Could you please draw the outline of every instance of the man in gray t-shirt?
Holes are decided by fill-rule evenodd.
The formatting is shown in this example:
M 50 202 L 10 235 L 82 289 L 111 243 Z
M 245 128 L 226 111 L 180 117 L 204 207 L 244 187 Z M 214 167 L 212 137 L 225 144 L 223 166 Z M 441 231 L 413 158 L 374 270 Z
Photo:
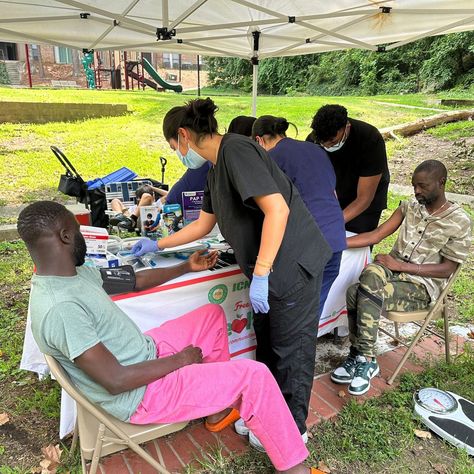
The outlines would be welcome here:
M 309 455 L 301 436 L 275 380 L 266 366 L 250 359 L 230 360 L 227 333 L 227 322 L 222 308 L 217 305 L 205 305 L 144 334 L 108 296 L 104 289 L 119 284 L 123 291 L 138 291 L 164 283 L 189 271 L 198 271 L 210 268 L 216 263 L 217 254 L 197 252 L 185 262 L 174 267 L 147 270 L 134 274 L 132 267 L 121 267 L 112 278 L 93 268 L 84 267 L 86 245 L 75 218 L 63 205 L 48 201 L 40 201 L 30 205 L 21 212 L 18 221 L 18 232 L 25 242 L 36 267 L 36 273 L 33 277 L 30 301 L 32 332 L 42 352 L 56 358 L 85 396 L 119 419 L 137 424 L 170 423 L 206 417 L 206 428 L 216 433 L 241 418 L 260 440 L 278 471 L 290 470 L 296 474 L 310 472 L 301 463 Z M 122 273 L 125 281 L 119 280 Z

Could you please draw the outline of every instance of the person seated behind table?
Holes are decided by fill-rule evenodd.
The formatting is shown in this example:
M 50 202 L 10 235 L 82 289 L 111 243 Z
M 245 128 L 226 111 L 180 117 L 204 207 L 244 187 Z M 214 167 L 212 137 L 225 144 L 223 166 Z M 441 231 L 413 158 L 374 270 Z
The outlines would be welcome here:
M 324 270 L 320 298 L 320 316 L 332 284 L 338 275 L 343 250 L 347 247 L 343 216 L 341 208 L 335 194 L 336 179 L 333 168 L 326 153 L 320 146 L 307 142 L 295 140 L 285 135 L 290 123 L 284 118 L 266 115 L 258 118 L 253 125 L 252 136 L 269 154 L 294 184 L 325 238 L 332 248 L 333 255 L 326 265 Z
M 133 321 L 109 298 L 104 288 L 114 292 L 105 276 L 111 269 L 100 270 L 85 266 L 86 245 L 74 215 L 61 204 L 49 201 L 39 201 L 26 207 L 19 215 L 18 230 L 36 266 L 36 273 L 32 279 L 30 298 L 32 332 L 41 351 L 56 358 L 77 386 L 89 399 L 120 420 L 134 424 L 171 423 L 203 417 L 207 417 L 206 427 L 212 431 L 220 431 L 241 416 L 262 441 L 277 470 L 290 473 L 306 473 L 310 471 L 300 463 L 309 455 L 297 427 L 273 377 L 264 365 L 252 360 L 229 360 L 226 318 L 221 306 L 208 304 L 142 334 Z M 142 271 L 135 274 L 130 266 L 114 270 L 116 275 L 125 272 L 133 279 L 128 291 L 138 291 L 164 283 L 189 271 L 198 271 L 210 268 L 216 263 L 217 254 L 196 252 L 185 263 L 172 267 Z
M 390 253 L 377 255 L 373 264 L 369 264 L 360 275 L 359 282 L 349 287 L 346 294 L 351 346 L 349 356 L 330 376 L 335 383 L 349 384 L 349 394 L 360 395 L 369 391 L 371 379 L 380 372 L 376 359 L 375 346 L 381 311 L 414 311 L 424 309 L 438 298 L 448 278 L 455 270 L 457 266 L 466 260 L 471 243 L 471 220 L 460 206 L 447 200 L 445 196 L 445 185 L 448 172 L 442 162 L 435 160 L 426 160 L 415 169 L 412 178 L 415 200 L 403 201 L 389 219 L 376 229 L 347 239 L 348 247 L 360 247 L 376 244 L 400 228 L 398 237 Z
M 306 140 L 318 143 L 327 151 L 334 168 L 336 176 L 336 188 L 337 196 L 341 206 L 346 224 L 346 230 L 356 233 L 368 232 L 376 228 L 382 212 L 387 206 L 387 196 L 390 177 L 389 173 L 384 139 L 377 128 L 365 122 L 348 117 L 347 111 L 342 105 L 325 105 L 318 110 L 313 119 L 311 126 L 313 130 Z
M 180 204 L 183 209 L 182 197 L 182 193 L 186 191 L 200 191 L 204 190 L 206 184 L 208 172 L 211 166 L 210 162 L 208 162 L 196 169 L 188 168 L 179 180 L 175 183 L 166 196 L 161 197 L 162 204 Z M 230 122 L 228 132 L 235 133 L 250 137 L 253 123 L 256 120 L 255 117 L 243 116 L 237 116 Z
M 206 162 L 200 167 L 196 169 L 188 168 L 178 181 L 174 184 L 166 196 L 161 197 L 161 204 L 179 204 L 183 210 L 182 194 L 183 192 L 192 191 L 203 191 L 206 184 L 208 172 L 210 168 L 210 164 Z
M 155 205 L 161 209 L 161 203 L 157 196 L 166 196 L 167 191 L 155 187 L 150 185 L 142 185 L 135 191 L 135 199 L 137 204 L 127 208 L 120 199 L 114 198 L 111 202 L 111 209 L 117 214 L 110 218 L 110 224 L 115 225 L 127 230 L 134 230 L 137 226 L 137 222 L 140 216 L 140 208 L 144 206 L 150 206 Z

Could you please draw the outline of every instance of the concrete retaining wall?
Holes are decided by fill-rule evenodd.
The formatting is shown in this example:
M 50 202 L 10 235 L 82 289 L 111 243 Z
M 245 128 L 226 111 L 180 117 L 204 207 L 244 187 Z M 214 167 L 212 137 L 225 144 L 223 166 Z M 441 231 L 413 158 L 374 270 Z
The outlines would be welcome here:
M 45 123 L 59 121 L 72 121 L 81 120 L 89 118 L 95 118 L 111 116 L 118 116 L 127 114 L 127 104 L 102 104 L 80 103 L 47 103 L 25 102 L 0 102 L 0 123 L 8 122 L 19 123 Z
M 466 99 L 442 99 L 438 102 L 442 105 L 451 106 L 463 106 L 461 107 L 469 106 L 473 106 L 474 104 L 474 100 Z

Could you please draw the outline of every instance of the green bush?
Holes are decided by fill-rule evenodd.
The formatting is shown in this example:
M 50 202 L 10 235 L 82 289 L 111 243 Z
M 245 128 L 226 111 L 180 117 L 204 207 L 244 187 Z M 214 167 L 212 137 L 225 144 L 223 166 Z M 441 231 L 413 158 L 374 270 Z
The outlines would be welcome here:
M 5 63 L 1 63 L 0 61 L 0 84 L 6 85 L 10 84 L 10 80 L 7 72 Z
M 261 60 L 259 70 L 259 92 L 275 95 L 296 95 L 300 94 L 321 95 L 362 95 L 413 93 L 445 90 L 457 87 L 464 90 L 474 84 L 474 32 L 465 32 L 423 39 L 386 52 L 375 52 L 356 49 L 290 57 L 272 58 Z M 252 67 L 250 61 L 242 59 L 208 58 L 209 76 L 212 85 L 219 86 L 226 85 L 250 91 L 252 82 Z

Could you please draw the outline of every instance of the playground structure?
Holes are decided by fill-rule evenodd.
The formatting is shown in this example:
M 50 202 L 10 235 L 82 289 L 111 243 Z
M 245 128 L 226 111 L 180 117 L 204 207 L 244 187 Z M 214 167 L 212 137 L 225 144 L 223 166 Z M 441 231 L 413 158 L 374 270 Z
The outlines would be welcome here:
M 142 57 L 141 66 L 142 75 L 134 71 L 135 67 L 139 70 L 141 64 L 137 61 L 126 61 L 126 72 L 128 76 L 135 80 L 144 87 L 146 85 L 158 91 L 162 91 L 168 89 L 177 92 L 182 92 L 183 89 L 181 84 L 173 84 L 166 81 L 162 78 L 146 58 Z M 146 71 L 153 80 L 151 80 L 145 77 L 144 71 Z
M 158 72 L 148 60 L 139 53 L 136 53 L 136 59 L 128 59 L 126 51 L 120 53 L 118 66 L 114 67 L 116 52 L 113 53 L 113 61 L 110 68 L 104 67 L 103 61 L 98 52 L 84 51 L 83 63 L 87 79 L 88 87 L 92 89 L 101 88 L 105 80 L 104 75 L 109 73 L 110 77 L 110 87 L 113 89 L 135 89 L 134 80 L 138 88 L 150 87 L 158 92 L 166 90 L 171 90 L 175 92 L 182 92 L 183 88 L 181 84 L 168 82 L 160 76 Z
M 29 43 L 5 43 L 12 54 L 6 55 L 0 44 L 0 84 L 28 87 L 80 88 L 101 89 L 142 89 L 143 85 L 151 87 L 158 91 L 171 90 L 178 92 L 184 88 L 195 88 L 200 79 L 196 83 L 197 55 L 181 55 L 173 54 L 173 61 L 170 61 L 170 53 L 141 53 L 133 51 L 113 50 L 97 50 L 62 48 L 49 45 L 37 45 Z M 200 70 L 201 82 L 207 84 L 207 71 Z M 144 68 L 142 58 L 148 60 Z M 148 80 L 143 83 L 142 78 Z

